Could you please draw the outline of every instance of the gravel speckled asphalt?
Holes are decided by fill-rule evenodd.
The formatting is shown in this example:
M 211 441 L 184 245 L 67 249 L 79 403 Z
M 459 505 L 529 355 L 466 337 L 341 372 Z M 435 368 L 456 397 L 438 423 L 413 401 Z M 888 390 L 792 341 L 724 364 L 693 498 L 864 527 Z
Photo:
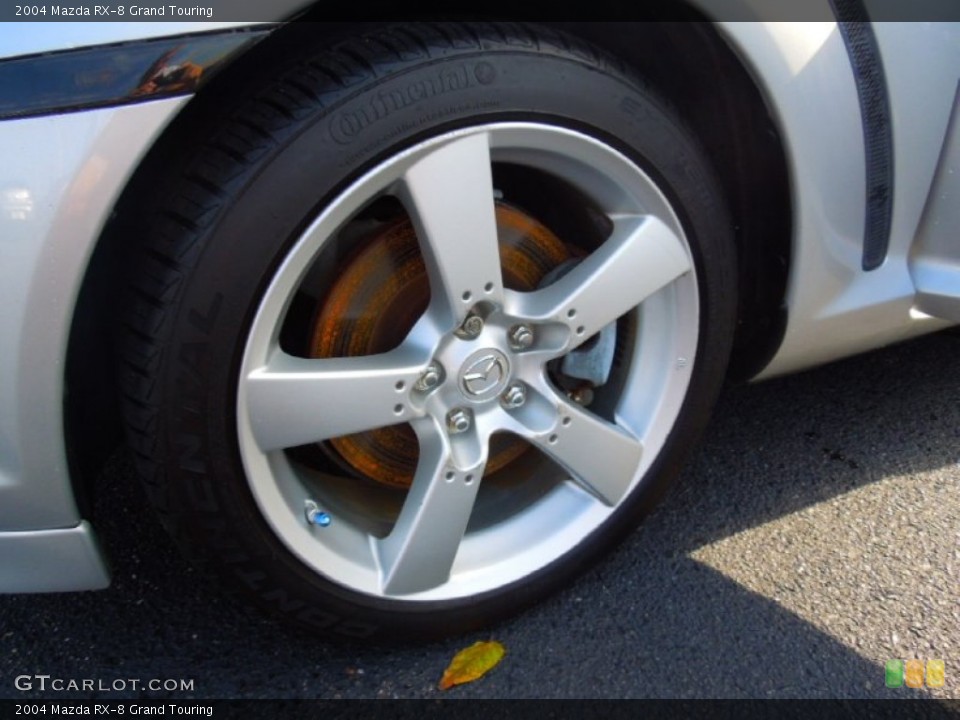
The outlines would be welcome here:
M 85 697 L 85 693 L 20 693 L 13 684 L 19 674 L 45 674 L 65 679 L 192 678 L 194 692 L 154 693 L 147 697 L 582 698 L 678 697 L 833 698 L 960 696 L 960 344 L 960 334 L 952 331 L 794 376 L 726 390 L 704 442 L 692 458 L 679 489 L 612 557 L 562 594 L 489 632 L 423 646 L 366 648 L 328 645 L 254 616 L 217 594 L 180 559 L 152 518 L 123 453 L 115 457 L 101 475 L 98 506 L 103 539 L 114 557 L 115 585 L 101 593 L 0 597 L 0 698 Z M 445 666 L 456 650 L 488 635 L 504 643 L 508 653 L 501 665 L 480 681 L 443 693 L 435 688 Z M 944 659 L 947 685 L 935 690 L 885 689 L 883 665 L 888 658 Z M 120 700 L 122 692 L 98 695 Z

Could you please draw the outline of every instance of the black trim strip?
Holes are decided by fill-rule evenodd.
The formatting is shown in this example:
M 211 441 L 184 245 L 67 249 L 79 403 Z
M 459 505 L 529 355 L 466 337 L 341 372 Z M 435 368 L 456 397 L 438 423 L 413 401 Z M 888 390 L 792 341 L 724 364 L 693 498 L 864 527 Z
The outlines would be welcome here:
M 129 42 L 14 58 L 0 61 L 0 120 L 78 111 L 101 107 L 128 104 L 192 93 L 218 70 L 267 35 L 270 29 L 254 28 Z
M 853 68 L 862 118 L 866 165 L 866 206 L 862 261 L 864 271 L 873 270 L 883 264 L 888 250 L 892 217 L 894 181 L 894 159 L 891 114 L 886 79 L 875 35 L 862 0 L 830 0 Z

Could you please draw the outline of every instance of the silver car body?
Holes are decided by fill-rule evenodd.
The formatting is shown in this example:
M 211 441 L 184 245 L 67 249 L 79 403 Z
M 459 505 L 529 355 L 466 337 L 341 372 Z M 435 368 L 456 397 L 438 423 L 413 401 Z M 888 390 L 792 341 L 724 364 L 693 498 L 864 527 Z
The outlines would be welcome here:
M 838 23 L 720 22 L 717 28 L 755 80 L 780 130 L 788 165 L 793 211 L 792 258 L 785 302 L 788 320 L 780 347 L 758 379 L 791 372 L 960 322 L 960 171 L 960 26 L 947 23 L 877 23 L 874 29 L 885 69 L 892 112 L 895 190 L 889 248 L 883 265 L 868 272 L 862 266 L 866 193 L 864 136 L 855 78 Z M 177 97 L 115 107 L 0 121 L 0 375 L 0 592 L 28 592 L 94 589 L 109 585 L 109 572 L 93 526 L 81 514 L 74 493 L 64 432 L 64 368 L 75 303 L 93 252 L 112 209 L 143 156 L 189 99 Z M 41 23 L 0 27 L 0 58 L 213 29 L 242 23 Z M 277 21 L 293 8 L 277 8 Z

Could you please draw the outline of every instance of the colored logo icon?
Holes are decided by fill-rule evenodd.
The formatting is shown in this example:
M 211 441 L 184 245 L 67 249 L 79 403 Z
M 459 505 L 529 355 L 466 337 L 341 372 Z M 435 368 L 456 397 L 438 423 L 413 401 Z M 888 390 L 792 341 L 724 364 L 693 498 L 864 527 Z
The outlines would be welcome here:
M 897 659 L 891 659 L 885 663 L 885 685 L 889 688 L 899 688 L 905 686 L 912 688 L 920 688 L 924 687 L 925 674 L 923 661 L 916 659 L 912 659 L 905 661 Z M 926 661 L 926 686 L 932 688 L 944 687 L 945 681 L 945 664 L 943 660 L 937 659 Z
M 888 660 L 885 666 L 885 685 L 889 688 L 898 688 L 902 686 L 904 681 L 904 664 L 902 660 L 892 659 L 894 660 Z
M 945 680 L 945 665 L 943 660 L 928 660 L 927 665 L 926 679 L 928 687 L 943 687 Z
M 911 659 L 906 662 L 905 669 L 905 681 L 907 686 L 913 688 L 921 688 L 924 684 L 924 667 L 922 662 L 915 659 Z

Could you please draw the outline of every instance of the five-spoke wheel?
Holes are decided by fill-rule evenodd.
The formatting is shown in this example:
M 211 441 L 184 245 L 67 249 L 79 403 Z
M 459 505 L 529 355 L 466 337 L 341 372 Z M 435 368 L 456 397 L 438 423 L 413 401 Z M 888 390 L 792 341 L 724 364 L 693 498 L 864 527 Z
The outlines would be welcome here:
M 252 492 L 277 535 L 306 563 L 345 586 L 375 595 L 441 599 L 476 594 L 498 587 L 556 559 L 596 529 L 643 476 L 645 454 L 656 456 L 681 407 L 698 338 L 697 285 L 681 225 L 652 180 L 621 153 L 580 133 L 539 123 L 488 124 L 439 135 L 375 166 L 336 198 L 295 244 L 267 290 L 253 322 L 242 365 L 238 403 L 240 447 Z M 280 343 L 285 313 L 313 267 L 332 253 L 345 228 L 386 197 L 395 198 L 412 223 L 426 269 L 430 302 L 397 346 L 381 353 L 352 357 L 294 357 Z M 608 236 L 555 281 L 524 293 L 505 287 L 500 249 L 493 169 L 523 162 L 526 168 L 551 173 L 609 219 Z M 414 429 L 419 454 L 412 482 L 388 531 L 370 524 L 362 509 L 338 496 L 340 484 L 284 455 L 284 450 L 405 423 Z M 550 366 L 589 343 L 622 318 L 618 377 L 590 390 L 595 393 L 613 381 L 621 389 L 600 414 L 575 402 L 551 376 Z M 483 522 L 470 523 L 484 483 L 491 441 L 499 432 L 516 436 L 538 450 L 546 467 L 502 468 L 542 487 L 533 503 L 524 492 L 483 508 Z M 317 503 L 333 521 L 323 529 L 306 521 L 304 503 Z

